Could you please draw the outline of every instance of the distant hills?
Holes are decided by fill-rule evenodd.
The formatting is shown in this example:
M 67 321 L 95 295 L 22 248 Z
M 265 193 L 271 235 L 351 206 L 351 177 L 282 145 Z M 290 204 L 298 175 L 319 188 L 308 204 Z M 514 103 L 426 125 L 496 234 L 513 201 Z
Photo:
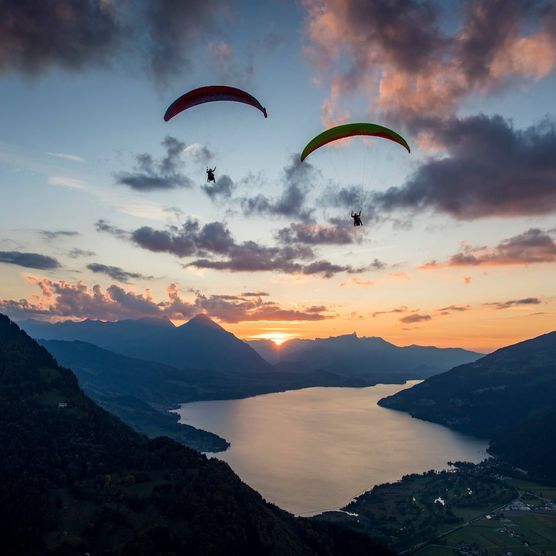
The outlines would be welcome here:
M 91 343 L 116 353 L 131 357 L 154 361 L 181 369 L 202 369 L 224 371 L 269 371 L 272 367 L 244 342 L 240 340 L 206 316 L 201 314 L 177 328 L 168 319 L 145 319 L 108 322 L 93 320 L 86 320 L 79 322 L 68 321 L 54 324 L 33 320 L 21 321 L 20 325 L 31 337 L 49 340 L 76 340 Z
M 249 345 L 269 362 L 282 368 L 311 370 L 320 369 L 343 376 L 360 377 L 375 377 L 383 381 L 402 380 L 424 378 L 447 370 L 457 365 L 474 361 L 483 355 L 458 348 L 442 348 L 412 345 L 405 347 L 399 347 L 378 337 L 360 337 L 354 334 L 311 340 L 292 339 L 278 346 L 267 340 L 249 341 Z
M 186 372 L 160 363 L 123 356 L 85 342 L 75 341 L 41 340 L 40 343 L 64 366 L 73 370 L 77 377 L 81 388 L 95 401 L 138 431 L 151 437 L 160 436 L 168 436 L 188 446 L 201 451 L 214 452 L 226 449 L 229 443 L 216 435 L 184 424 L 178 424 L 179 416 L 168 412 L 168 408 L 175 407 L 180 403 L 198 398 L 202 394 L 201 389 L 195 386 L 195 378 Z
M 2 416 L 0 431 L 0 535 L 4 552 L 13 556 L 55 554 L 170 555 L 244 554 L 339 555 L 386 554 L 390 553 L 362 535 L 334 525 L 294 517 L 263 500 L 260 495 L 244 484 L 225 463 L 206 457 L 167 438 L 148 440 L 99 407 L 84 395 L 71 371 L 60 367 L 49 353 L 30 338 L 5 316 L 0 315 L 0 412 Z
M 459 366 L 445 373 L 434 376 L 413 387 L 381 400 L 379 404 L 384 407 L 406 411 L 416 417 L 440 423 L 462 431 L 490 439 L 492 451 L 529 470 L 538 475 L 556 480 L 556 331 L 542 336 L 503 348 L 472 363 Z
M 228 443 L 214 434 L 178 424 L 178 416 L 168 412 L 182 403 L 201 400 L 232 399 L 273 392 L 316 386 L 369 386 L 380 382 L 393 383 L 430 375 L 462 362 L 473 360 L 479 355 L 465 350 L 414 346 L 400 348 L 379 338 L 358 338 L 355 334 L 320 340 L 297 340 L 286 343 L 278 349 L 265 342 L 253 342 L 254 349 L 204 315 L 198 315 L 178 328 L 166 319 L 147 319 L 107 322 L 90 320 L 52 324 L 35 320 L 22 321 L 21 326 L 53 354 L 59 363 L 75 371 L 80 385 L 92 399 L 138 431 L 151 437 L 165 435 L 201 451 L 214 452 L 226 449 Z
M 125 356 L 86 342 L 54 340 L 38 340 L 56 359 L 60 364 L 73 370 L 85 392 L 100 405 L 140 432 L 152 437 L 161 435 L 168 436 L 188 446 L 201 451 L 216 452 L 227 448 L 228 442 L 214 434 L 178 423 L 178 414 L 168 412 L 185 402 L 216 399 L 235 399 L 259 394 L 313 386 L 365 386 L 362 382 L 320 371 L 303 373 L 274 370 L 246 370 L 242 371 L 195 369 L 180 369 L 161 363 Z

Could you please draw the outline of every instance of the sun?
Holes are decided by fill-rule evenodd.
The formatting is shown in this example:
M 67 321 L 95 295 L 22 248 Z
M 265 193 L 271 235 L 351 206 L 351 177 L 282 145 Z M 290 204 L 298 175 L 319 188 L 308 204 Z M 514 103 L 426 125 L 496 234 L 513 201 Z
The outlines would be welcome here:
M 281 346 L 285 342 L 295 336 L 293 334 L 281 332 L 266 332 L 253 336 L 253 338 L 260 339 L 265 339 L 270 340 L 277 346 Z

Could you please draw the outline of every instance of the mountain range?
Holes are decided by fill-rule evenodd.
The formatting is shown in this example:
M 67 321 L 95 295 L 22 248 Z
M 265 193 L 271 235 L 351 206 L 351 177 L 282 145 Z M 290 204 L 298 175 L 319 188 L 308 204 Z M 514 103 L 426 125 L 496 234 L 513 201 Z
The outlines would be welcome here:
M 355 334 L 319 340 L 295 340 L 273 349 L 266 342 L 252 342 L 254 348 L 224 329 L 205 315 L 198 315 L 178 328 L 167 319 L 148 319 L 107 322 L 90 320 L 52 324 L 33 320 L 20 323 L 22 327 L 52 353 L 60 364 L 74 371 L 82 388 L 95 401 L 138 431 L 151 437 L 165 435 L 203 452 L 215 452 L 227 449 L 227 441 L 213 434 L 178 423 L 178 415 L 168 412 L 183 403 L 202 400 L 233 399 L 273 392 L 316 386 L 368 386 L 381 382 L 401 382 L 439 372 L 463 361 L 473 360 L 479 355 L 465 350 L 415 346 L 400 348 L 379 338 L 358 338 Z
M 461 431 L 477 435 L 491 440 L 491 452 L 497 454 L 545 479 L 556 480 L 556 331 L 500 349 L 472 363 L 459 366 L 447 372 L 429 378 L 423 382 L 379 401 L 380 406 L 409 412 L 415 417 L 443 424 Z
M 119 354 L 130 357 L 154 361 L 180 369 L 201 369 L 221 371 L 258 371 L 263 372 L 271 370 L 271 366 L 246 344 L 202 313 L 180 326 L 175 326 L 170 320 L 154 318 L 108 322 L 95 320 L 69 321 L 52 324 L 31 319 L 18 323 L 31 337 L 49 340 L 77 340 L 90 343 Z
M 0 412 L 2 416 L 0 431 L 0 535 L 3 553 L 14 556 L 94 554 L 167 556 L 171 554 L 207 555 L 211 554 L 244 555 L 252 554 L 337 555 L 390 554 L 362 535 L 339 526 L 293 516 L 264 501 L 261 496 L 241 481 L 224 462 L 206 457 L 167 438 L 148 439 L 132 430 L 86 397 L 72 372 L 59 366 L 51 355 L 4 316 L 0 314 Z
M 378 337 L 360 337 L 354 334 L 312 340 L 304 339 L 295 339 L 287 341 L 279 346 L 268 340 L 258 340 L 248 342 L 264 359 L 280 368 L 312 370 L 317 369 L 328 371 L 342 376 L 361 377 L 374 377 L 382 381 L 402 380 L 424 378 L 447 370 L 457 365 L 470 362 L 480 358 L 482 354 L 458 348 L 441 348 L 415 345 L 399 347 Z

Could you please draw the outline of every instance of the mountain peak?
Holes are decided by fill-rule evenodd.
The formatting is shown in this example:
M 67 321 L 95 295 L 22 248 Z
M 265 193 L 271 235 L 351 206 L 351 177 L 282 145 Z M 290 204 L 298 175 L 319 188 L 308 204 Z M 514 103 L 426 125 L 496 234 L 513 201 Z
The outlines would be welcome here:
M 182 326 L 192 327 L 196 327 L 211 328 L 217 330 L 226 330 L 214 321 L 207 315 L 203 313 L 199 313 Z

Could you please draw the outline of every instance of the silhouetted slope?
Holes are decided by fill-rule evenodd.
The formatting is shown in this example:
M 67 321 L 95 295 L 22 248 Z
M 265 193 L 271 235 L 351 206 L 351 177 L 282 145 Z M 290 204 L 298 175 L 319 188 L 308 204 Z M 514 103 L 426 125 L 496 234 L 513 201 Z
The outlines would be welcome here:
M 283 367 L 311 370 L 321 369 L 341 375 L 365 377 L 378 376 L 382 379 L 391 377 L 396 379 L 423 378 L 449 369 L 456 365 L 470 362 L 480 358 L 480 354 L 457 348 L 440 348 L 414 345 L 403 347 L 396 346 L 378 337 L 359 337 L 354 333 L 348 335 L 312 340 L 289 340 L 278 347 L 264 340 L 252 341 L 248 344 L 258 351 L 260 355 L 273 364 L 279 364 Z
M 556 398 L 556 331 L 542 336 L 503 348 L 473 363 L 457 367 L 445 373 L 430 378 L 412 388 L 380 400 L 380 406 L 406 411 L 416 417 L 444 424 L 457 429 L 491 439 L 493 451 L 505 456 L 513 462 L 536 472 L 542 469 L 556 478 L 556 439 L 556 422 L 553 418 Z M 547 442 L 551 442 L 551 446 L 543 446 Z
M 291 373 L 272 370 L 271 372 L 249 371 L 222 371 L 198 369 L 179 369 L 155 362 L 124 356 L 85 342 L 77 341 L 39 340 L 56 358 L 63 365 L 72 369 L 77 376 L 80 384 L 91 397 L 142 432 L 148 432 L 143 426 L 139 427 L 136 419 L 130 420 L 130 413 L 117 401 L 109 407 L 107 400 L 113 397 L 142 400 L 156 409 L 171 409 L 184 402 L 215 399 L 235 399 L 259 394 L 313 386 L 366 386 L 364 382 L 334 375 L 326 372 Z M 141 409 L 134 404 L 137 411 Z M 129 407 L 127 400 L 124 404 Z
M 20 324 L 33 338 L 51 340 L 78 340 L 94 344 L 114 352 L 131 357 L 155 361 L 181 369 L 199 369 L 225 371 L 267 371 L 271 369 L 270 365 L 245 343 L 204 315 L 198 315 L 180 327 L 175 327 L 170 321 L 161 319 L 146 319 L 109 322 L 87 320 L 80 322 L 67 322 L 52 324 L 30 320 L 21 322 Z
M 293 517 L 264 501 L 256 492 L 242 483 L 225 463 L 206 457 L 166 438 L 147 440 L 98 407 L 84 395 L 71 371 L 61 368 L 47 351 L 32 340 L 5 316 L 0 315 L 0 482 L 0 536 L 3 553 L 13 556 L 43 554 L 165 555 L 256 554 L 280 555 L 345 554 L 384 554 L 388 552 L 361 536 L 344 529 Z
M 556 484 L 556 408 L 541 415 L 528 418 L 523 422 L 499 434 L 491 443 L 491 452 L 502 457 L 517 466 L 526 469 L 534 476 L 543 481 L 547 481 Z
M 186 372 L 159 363 L 123 356 L 85 342 L 75 341 L 42 340 L 38 343 L 42 345 L 62 364 L 72 369 L 78 378 L 79 384 L 92 399 L 138 431 L 151 437 L 158 436 L 168 436 L 192 448 L 206 452 L 216 452 L 224 450 L 229 446 L 228 442 L 215 434 L 197 429 L 191 426 L 178 423 L 179 415 L 167 412 L 169 407 L 175 407 L 180 403 L 195 398 L 198 391 L 191 376 Z

